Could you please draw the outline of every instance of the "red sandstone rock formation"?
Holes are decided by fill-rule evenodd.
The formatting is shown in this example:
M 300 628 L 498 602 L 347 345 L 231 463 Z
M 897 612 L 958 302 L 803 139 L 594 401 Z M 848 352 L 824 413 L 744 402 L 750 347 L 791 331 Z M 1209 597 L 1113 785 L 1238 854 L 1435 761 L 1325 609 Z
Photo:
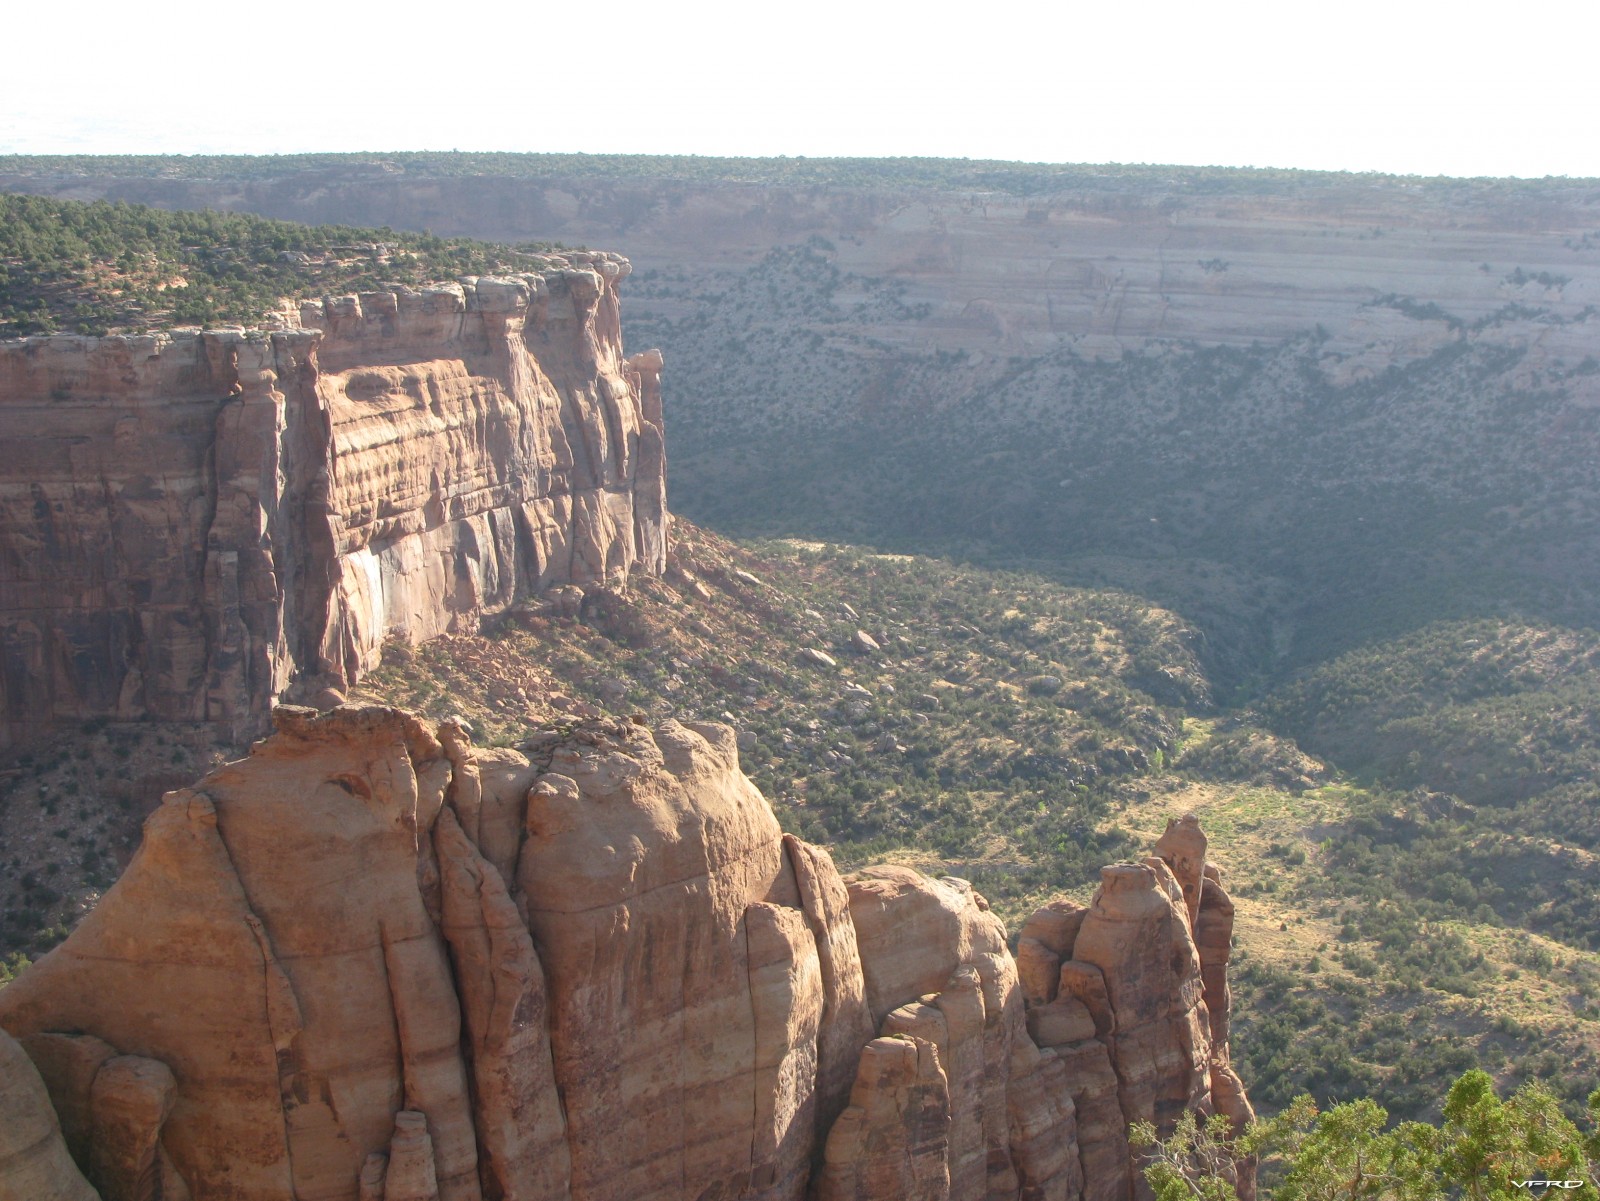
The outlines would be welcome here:
M 1201 903 L 1201 888 L 1206 862 L 1207 839 L 1195 814 L 1190 813 L 1169 820 L 1165 831 L 1154 847 L 1155 854 L 1167 864 L 1180 886 L 1192 932 L 1197 922 Z
M 1130 1121 L 1152 1121 L 1160 1128 L 1170 1126 L 1182 1112 L 1199 1108 L 1205 1099 L 1209 1058 L 1209 1020 L 1203 1006 L 1199 964 L 1177 884 L 1159 859 L 1156 863 L 1120 864 L 1103 869 L 1101 887 L 1074 944 L 1074 958 L 1101 969 L 1116 1024 L 1114 1055 L 1124 1116 Z
M 875 1039 L 862 1049 L 859 1073 L 850 1101 L 828 1138 L 825 1163 L 817 1190 L 818 1201 L 873 1201 L 901 1197 L 908 1201 L 947 1201 L 952 1197 L 948 1137 L 953 1106 L 935 1046 L 919 1038 L 904 1036 Z
M 1202 958 L 1196 957 L 1179 886 L 1161 860 L 1112 868 L 1092 910 L 1058 904 L 1027 925 L 1031 984 L 1025 991 L 1001 924 L 969 884 L 880 867 L 842 880 L 825 852 L 782 834 L 767 803 L 739 770 L 734 733 L 721 725 L 600 721 L 530 739 L 521 751 L 475 752 L 456 723 L 433 727 L 395 710 L 279 708 L 275 734 L 191 788 L 168 794 L 126 874 L 70 938 L 0 993 L 0 1022 L 38 1067 L 4 1076 L 0 1112 L 47 1150 L 24 1163 L 0 1140 L 0 1200 L 89 1199 L 69 1151 L 108 1201 L 378 1201 L 804 1201 L 1128 1201 L 1131 1180 L 1124 1119 L 1242 1102 L 1200 999 L 1227 942 L 1212 877 L 1201 910 Z
M 1070 1077 L 1077 1082 L 1078 1141 L 1088 1200 L 1118 1201 L 1145 1193 L 1142 1178 L 1130 1172 L 1125 1130 L 1130 1122 L 1152 1122 L 1165 1133 L 1184 1111 L 1225 1113 L 1238 1133 L 1254 1115 L 1241 1082 L 1230 1064 L 1228 1041 L 1230 998 L 1225 974 L 1232 938 L 1233 905 L 1221 887 L 1219 869 L 1205 862 L 1206 838 L 1193 814 L 1170 821 L 1151 859 L 1104 868 L 1101 887 L 1088 911 L 1069 901 L 1056 901 L 1035 913 L 1023 926 L 1017 956 L 1026 984 L 1028 1030 L 1039 1046 L 1053 1049 L 1071 1066 Z M 1242 1156 L 1235 1164 L 1235 1182 L 1246 1201 L 1254 1197 L 1254 1161 Z
M 849 879 L 850 901 L 865 970 L 868 999 L 882 1034 L 906 1033 L 935 1043 L 946 1070 L 953 1118 L 950 1149 L 952 1198 L 1077 1197 L 1080 1190 L 1077 1157 L 1055 1156 L 1051 1145 L 1075 1141 L 1075 1111 L 1069 1087 L 1029 1038 L 1016 963 L 1007 948 L 1005 929 L 970 885 L 960 879 L 931 880 L 903 867 L 865 869 Z
M 298 328 L 97 338 L 49 337 L 0 344 L 0 440 L 10 449 L 0 496 L 0 637 L 10 649 L 0 666 L 0 743 L 24 739 L 57 723 L 96 716 L 213 722 L 238 735 L 256 731 L 279 696 L 331 697 L 376 663 L 382 643 L 475 628 L 479 619 L 545 587 L 586 586 L 665 569 L 667 523 L 658 351 L 622 359 L 617 287 L 630 266 L 614 255 L 573 251 L 540 273 L 307 302 Z

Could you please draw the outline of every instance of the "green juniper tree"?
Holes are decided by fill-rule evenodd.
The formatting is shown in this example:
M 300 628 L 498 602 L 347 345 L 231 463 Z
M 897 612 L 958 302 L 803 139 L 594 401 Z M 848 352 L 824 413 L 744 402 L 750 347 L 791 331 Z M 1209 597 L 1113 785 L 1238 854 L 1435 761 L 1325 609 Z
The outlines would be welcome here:
M 1232 1165 L 1237 1154 L 1259 1154 L 1275 1168 L 1272 1201 L 1524 1201 L 1551 1193 L 1575 1201 L 1600 1201 L 1600 1088 L 1588 1098 L 1592 1130 L 1587 1136 L 1565 1117 L 1555 1096 L 1537 1083 L 1526 1084 L 1505 1101 L 1497 1096 L 1489 1074 L 1473 1069 L 1459 1078 L 1447 1093 L 1440 1125 L 1407 1121 L 1388 1129 L 1386 1110 L 1367 1098 L 1319 1110 L 1309 1096 L 1300 1096 L 1279 1116 L 1253 1124 L 1238 1141 L 1230 1141 L 1227 1120 L 1215 1115 L 1203 1125 L 1190 1113 L 1161 1141 L 1148 1123 L 1135 1124 L 1130 1139 L 1146 1151 L 1145 1175 L 1158 1201 L 1237 1201 Z

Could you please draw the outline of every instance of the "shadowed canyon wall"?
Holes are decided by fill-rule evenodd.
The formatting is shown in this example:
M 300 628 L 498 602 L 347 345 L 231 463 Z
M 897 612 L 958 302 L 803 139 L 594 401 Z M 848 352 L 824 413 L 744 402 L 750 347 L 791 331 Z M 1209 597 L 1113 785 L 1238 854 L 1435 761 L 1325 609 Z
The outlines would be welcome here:
M 0 343 L 0 440 L 9 449 L 0 472 L 0 741 L 23 741 L 60 724 L 95 717 L 215 722 L 237 737 L 260 729 L 276 699 L 341 691 L 377 661 L 382 643 L 473 629 L 480 618 L 552 585 L 587 585 L 665 569 L 666 517 L 658 352 L 623 359 L 616 287 L 630 267 L 616 255 L 573 253 L 538 273 L 308 302 L 277 330 L 230 330 L 103 338 L 55 337 Z
M 1059 902 L 1029 920 L 1016 957 L 1002 925 L 968 883 L 886 866 L 841 878 L 827 852 L 782 833 L 767 802 L 740 771 L 734 731 L 718 724 L 601 720 L 531 737 L 520 749 L 474 750 L 456 722 L 433 726 L 397 710 L 344 706 L 327 713 L 280 706 L 275 731 L 245 758 L 165 797 L 130 868 L 69 939 L 0 992 L 0 1130 L 28 1136 L 20 1148 L 0 1134 L 0 1201 L 99 1196 L 105 1201 L 505 1201 L 802 1201 L 1131 1201 L 1142 1193 L 1124 1134 L 1129 1120 L 1169 1126 L 1185 1109 L 1249 1116 L 1227 1060 L 1224 928 L 1207 915 L 1226 910 L 1197 825 L 1177 822 L 1149 860 L 1109 867 L 1092 907 Z

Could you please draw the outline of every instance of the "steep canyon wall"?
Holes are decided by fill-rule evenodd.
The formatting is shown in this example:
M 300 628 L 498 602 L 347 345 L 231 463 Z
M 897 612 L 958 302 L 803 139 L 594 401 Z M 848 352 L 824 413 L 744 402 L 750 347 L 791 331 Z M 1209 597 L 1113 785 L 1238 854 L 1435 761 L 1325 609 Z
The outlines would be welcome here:
M 630 267 L 617 255 L 577 253 L 538 273 L 308 302 L 277 330 L 230 330 L 103 338 L 49 337 L 0 344 L 0 440 L 9 450 L 0 469 L 0 741 L 22 741 L 61 724 L 95 717 L 215 722 L 236 737 L 260 729 L 277 698 L 340 690 L 377 662 L 382 643 L 474 628 L 480 617 L 555 584 L 587 585 L 665 569 L 666 511 L 658 352 L 623 359 L 616 287 Z
M 249 756 L 165 797 L 130 868 L 70 938 L 0 993 L 0 1201 L 100 1197 L 105 1201 L 705 1201 L 1132 1201 L 1141 1194 L 1125 1131 L 1137 1119 L 1169 1126 L 1186 1109 L 1249 1117 L 1227 1057 L 1225 894 L 1204 861 L 1204 838 L 1189 818 L 1142 863 L 1109 866 L 1092 907 L 1059 902 L 1030 919 L 1014 957 L 1004 927 L 968 883 L 885 866 L 842 878 L 826 851 L 781 833 L 770 806 L 740 770 L 734 731 L 718 724 L 601 720 L 534 736 L 517 749 L 474 750 L 458 724 L 431 725 L 397 710 L 343 706 L 325 714 L 285 706 Z
M 1517 610 L 1584 627 L 1600 619 L 1600 512 L 1592 482 L 1600 453 L 1600 191 L 1591 180 L 1447 180 L 1289 172 L 946 163 L 935 173 L 891 161 L 806 165 L 608 160 L 500 164 L 531 176 L 471 175 L 473 159 L 218 161 L 210 179 L 186 165 L 88 164 L 94 175 L 0 163 L 0 185 L 64 196 L 241 209 L 307 221 L 351 221 L 511 239 L 537 237 L 627 247 L 638 269 L 630 285 L 629 333 L 674 355 L 674 503 L 690 519 L 738 536 L 786 535 L 1062 568 L 1066 578 L 1159 596 L 1201 625 L 1214 652 L 1210 667 L 1230 683 L 1275 676 L 1421 621 Z

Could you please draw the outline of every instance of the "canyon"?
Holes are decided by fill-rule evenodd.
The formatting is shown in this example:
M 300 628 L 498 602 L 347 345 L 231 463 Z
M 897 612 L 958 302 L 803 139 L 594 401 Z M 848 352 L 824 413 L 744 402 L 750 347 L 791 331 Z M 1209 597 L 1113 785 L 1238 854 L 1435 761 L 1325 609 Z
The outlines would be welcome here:
M 637 268 L 629 290 L 629 337 L 673 349 L 674 507 L 690 519 L 741 537 L 797 536 L 1036 568 L 1078 585 L 1121 587 L 1174 607 L 1205 629 L 1212 667 L 1229 686 L 1249 687 L 1432 620 L 1519 612 L 1562 623 L 1593 624 L 1600 562 L 1593 464 L 1600 459 L 1600 372 L 1595 371 L 1600 195 L 1591 180 L 1462 180 L 1194 168 L 829 160 L 662 160 L 573 156 L 364 155 L 257 160 L 11 160 L 0 164 L 0 186 L 56 196 L 237 209 L 303 221 L 355 221 L 444 234 L 626 246 Z
M 1192 818 L 1142 862 L 1108 866 L 1093 906 L 1059 902 L 1026 924 L 1019 961 L 1001 921 L 971 883 L 889 864 L 842 875 L 825 849 L 784 833 L 770 804 L 740 769 L 738 732 L 719 723 L 593 716 L 525 734 L 516 746 L 474 748 L 467 723 L 345 701 L 390 648 L 471 635 L 503 613 L 526 625 L 564 619 L 669 565 L 659 351 L 624 357 L 616 291 L 630 264 L 614 255 L 571 250 L 534 272 L 304 301 L 259 328 L 32 338 L 0 346 L 8 458 L 1 513 L 7 740 L 27 748 L 82 722 L 212 727 L 236 742 L 273 727 L 246 755 L 163 797 L 126 869 L 62 942 L 0 989 L 0 1199 L 110 1201 L 579 1201 L 800 1201 L 1130 1201 L 1147 1195 L 1127 1124 L 1220 1111 L 1240 1130 L 1252 1113 L 1230 1059 L 1225 978 L 1231 911 L 1219 879 Z M 673 586 L 710 595 L 680 561 Z M 1249 1201 L 1253 1166 L 1241 1156 L 1234 1176 Z
M 1470 980 L 1388 989 L 1392 963 L 1346 895 L 1282 906 L 1284 866 L 1329 869 L 1324 834 L 1348 834 L 1342 782 L 1238 707 L 1353 646 L 1420 629 L 1477 662 L 1520 633 L 1427 623 L 1465 616 L 1593 624 L 1600 571 L 1600 375 L 1593 367 L 1600 199 L 1583 181 L 1427 181 L 1107 169 L 1051 188 L 448 176 L 397 165 L 303 169 L 288 161 L 253 179 L 0 171 L 0 187 L 627 247 L 631 257 L 562 250 L 540 270 L 310 301 L 262 328 L 16 342 L 0 350 L 0 433 L 17 448 L 0 483 L 0 738 L 16 750 L 96 722 L 207 724 L 228 738 L 273 737 L 159 805 L 135 860 L 68 941 L 0 989 L 10 1146 L 0 1147 L 0 1196 L 505 1197 L 1139 1198 L 1126 1122 L 1250 1111 L 1229 1050 L 1232 902 L 1191 823 L 1172 824 L 1153 856 L 1107 867 L 1098 895 L 994 914 L 978 888 L 860 853 L 970 874 L 997 906 L 1038 903 L 1008 836 L 1082 849 L 1119 822 L 1145 845 L 1173 763 L 1222 828 L 1254 848 L 1240 905 L 1260 946 L 1242 1015 L 1259 1100 L 1285 1102 L 1299 1055 L 1320 1098 L 1396 1086 L 1395 1012 L 1430 1010 L 1451 1050 L 1592 1063 L 1591 954 L 1574 941 L 1555 1026 L 1511 1027 L 1472 991 L 1535 976 L 1516 929 L 1475 908 L 1489 958 Z M 806 591 L 814 538 L 1038 569 L 1053 580 L 1135 593 L 1147 613 L 1089 607 L 1095 663 L 1082 665 L 1013 579 L 963 580 L 983 606 L 911 622 L 907 594 L 879 590 L 891 556 L 854 553 L 835 593 Z M 668 547 L 660 353 L 668 348 L 675 509 L 734 533 L 800 535 L 782 551 Z M 929 830 L 961 773 L 1050 783 L 1028 825 L 979 796 L 970 840 Z M 1474 903 L 1515 885 L 1457 855 L 1448 870 L 1371 871 L 1409 896 L 1468 876 Z M 426 718 L 370 706 L 380 651 L 448 647 L 395 658 Z M 1424 748 L 1416 766 L 1383 782 L 1456 791 L 1461 756 Z M 562 692 L 506 653 L 505 629 L 557 648 Z M 1282 811 L 1258 830 L 1261 774 L 1228 756 L 1260 744 Z M 452 706 L 483 701 L 493 714 L 493 746 L 473 748 Z M 1528 876 L 1585 891 L 1556 842 Z M 1391 816 L 1400 824 L 1468 808 L 1415 792 Z M 1362 1038 L 1355 1077 L 1327 1048 L 1333 1029 Z M 424 665 L 466 654 L 454 702 Z M 1349 735 L 1402 759 L 1413 730 Z M 1004 728 L 1025 703 L 1053 710 L 1024 737 Z M 1489 767 L 1472 801 L 1516 796 Z M 752 630 L 786 625 L 780 657 Z M 627 275 L 628 348 L 616 315 Z
M 100 337 L 37 337 L 0 346 L 6 428 L 17 433 L 4 490 L 6 738 L 22 746 L 83 721 L 215 726 L 235 741 L 275 728 L 244 757 L 164 796 L 126 870 L 63 942 L 0 990 L 0 1199 L 469 1201 L 520 1198 L 1127 1201 L 1145 1194 L 1127 1124 L 1221 1110 L 1239 1130 L 1251 1115 L 1227 1045 L 1227 901 L 1213 867 L 1202 909 L 1203 839 L 1192 819 L 1145 861 L 1108 867 L 1092 907 L 1060 902 L 1025 926 L 1027 988 L 1002 923 L 972 884 L 888 865 L 842 876 L 826 850 L 789 835 L 739 766 L 738 733 L 724 724 L 603 717 L 532 733 L 514 747 L 473 748 L 466 724 L 344 702 L 390 647 L 473 633 L 491 616 L 573 616 L 581 598 L 668 569 L 659 351 L 623 357 L 617 287 L 630 265 L 612 254 L 570 250 L 535 272 L 302 301 L 262 327 Z
M 1014 957 L 1004 928 L 971 884 L 888 865 L 841 877 L 826 851 L 781 832 L 769 805 L 740 770 L 734 732 L 721 724 L 600 719 L 528 736 L 518 748 L 475 748 L 459 722 L 429 723 L 398 710 L 344 705 L 327 712 L 279 706 L 273 734 L 193 786 L 167 794 L 126 873 L 68 940 L 1 991 L 0 1198 L 18 1201 L 101 1196 L 105 1201 L 344 1199 L 407 1201 L 750 1198 L 834 1201 L 1122 1201 L 1146 1195 L 1126 1140 L 1130 1120 L 1169 1128 L 1183 1111 L 1221 1112 L 1240 1128 L 1251 1110 L 1230 1060 L 1227 978 L 1233 909 L 1194 818 L 1172 821 L 1150 857 L 1107 867 L 1092 905 L 1053 902 L 1024 923 Z M 1235 1166 L 1241 1196 L 1252 1196 L 1252 1164 Z
M 279 698 L 335 698 L 377 662 L 385 639 L 413 644 L 445 632 L 475 630 L 480 619 L 551 588 L 589 586 L 665 569 L 667 520 L 658 352 L 623 358 L 616 287 L 630 265 L 615 254 L 577 253 L 525 274 L 306 301 L 267 328 L 181 331 L 129 337 L 38 337 L 0 344 L 0 437 L 9 449 L 0 481 L 0 742 L 23 745 L 87 719 L 150 720 L 210 724 L 234 742 L 260 732 Z

